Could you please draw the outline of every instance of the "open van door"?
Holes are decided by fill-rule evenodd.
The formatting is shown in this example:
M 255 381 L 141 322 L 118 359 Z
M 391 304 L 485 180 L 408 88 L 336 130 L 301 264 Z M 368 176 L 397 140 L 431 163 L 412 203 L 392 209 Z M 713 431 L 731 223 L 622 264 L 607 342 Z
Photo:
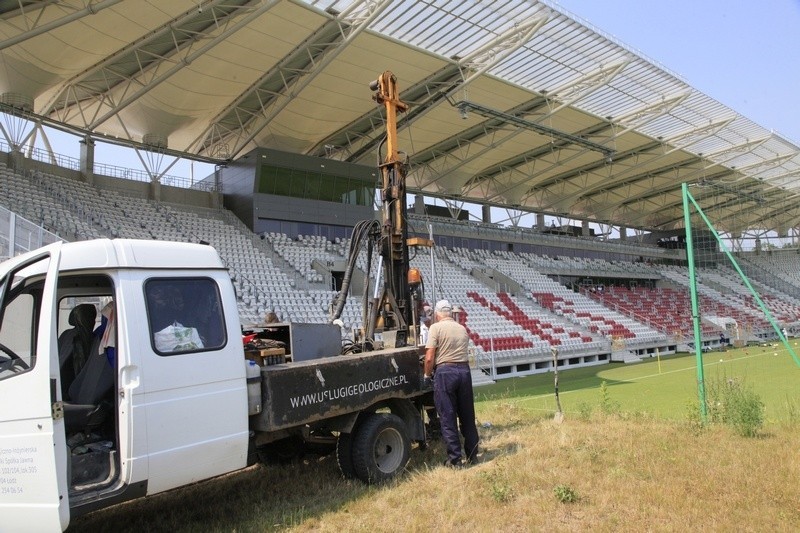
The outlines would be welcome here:
M 56 294 L 61 242 L 9 260 L 0 265 L 0 529 L 10 531 L 61 531 L 69 524 L 69 501 L 67 489 L 67 458 L 60 386 L 56 331 Z

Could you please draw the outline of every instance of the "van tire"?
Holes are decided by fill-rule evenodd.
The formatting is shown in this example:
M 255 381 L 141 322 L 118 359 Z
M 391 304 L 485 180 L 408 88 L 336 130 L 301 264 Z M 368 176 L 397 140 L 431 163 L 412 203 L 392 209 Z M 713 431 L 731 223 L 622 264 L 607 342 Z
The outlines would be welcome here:
M 391 479 L 404 470 L 409 458 L 410 450 L 410 442 L 404 422 L 398 416 L 388 413 L 376 413 L 370 415 L 361 422 L 352 440 L 352 458 L 354 471 L 357 478 L 368 484 L 382 483 Z
M 336 451 L 336 457 L 339 468 L 344 478 L 348 479 L 352 479 L 356 478 L 356 475 L 353 464 L 352 447 L 352 436 L 348 433 L 340 433 L 340 434 L 337 440 Z

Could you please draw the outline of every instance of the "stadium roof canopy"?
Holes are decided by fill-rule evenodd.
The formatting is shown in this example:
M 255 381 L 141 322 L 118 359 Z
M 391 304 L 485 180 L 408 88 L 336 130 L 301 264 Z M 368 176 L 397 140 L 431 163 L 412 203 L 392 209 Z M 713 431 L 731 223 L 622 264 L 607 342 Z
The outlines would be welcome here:
M 386 69 L 395 73 L 409 111 L 400 118 L 400 146 L 409 156 L 408 188 L 429 195 L 645 229 L 682 227 L 681 182 L 695 183 L 703 208 L 716 210 L 730 231 L 795 227 L 800 219 L 800 148 L 698 91 L 676 75 L 553 5 L 544 1 L 382 0 L 0 0 L 0 111 L 65 125 L 100 138 L 105 135 L 142 143 L 154 150 L 183 152 L 217 161 L 233 159 L 257 146 L 374 166 L 384 127 L 381 110 L 372 100 L 368 84 Z

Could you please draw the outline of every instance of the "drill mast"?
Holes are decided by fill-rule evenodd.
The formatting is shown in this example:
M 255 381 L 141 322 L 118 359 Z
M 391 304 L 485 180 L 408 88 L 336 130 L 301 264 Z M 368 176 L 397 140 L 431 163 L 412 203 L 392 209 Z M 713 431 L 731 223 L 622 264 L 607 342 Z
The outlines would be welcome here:
M 379 240 L 383 266 L 384 291 L 377 310 L 376 322 L 382 321 L 385 341 L 391 341 L 387 332 L 395 331 L 394 347 L 406 346 L 411 329 L 411 339 L 415 339 L 414 312 L 408 278 L 409 265 L 408 244 L 408 234 L 406 222 L 406 190 L 405 186 L 407 165 L 400 157 L 397 139 L 397 114 L 407 110 L 409 106 L 400 100 L 396 77 L 390 71 L 386 71 L 376 80 L 369 85 L 374 92 L 373 99 L 385 108 L 386 121 L 385 156 L 377 162 L 381 175 L 380 195 L 382 206 L 382 214 Z

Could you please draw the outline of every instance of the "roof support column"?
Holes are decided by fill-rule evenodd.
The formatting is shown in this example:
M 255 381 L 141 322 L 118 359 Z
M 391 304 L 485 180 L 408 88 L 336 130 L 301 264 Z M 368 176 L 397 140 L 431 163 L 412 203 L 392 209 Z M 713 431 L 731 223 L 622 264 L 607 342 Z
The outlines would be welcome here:
M 732 237 L 733 246 L 736 250 L 740 252 L 745 251 L 746 238 L 743 232 L 736 232 Z M 753 250 L 748 250 L 751 251 Z
M 418 215 L 425 215 L 425 208 L 424 197 L 421 193 L 414 196 L 414 213 Z
M 620 226 L 619 229 L 620 241 L 624 242 L 627 241 L 627 227 L 623 226 Z
M 582 223 L 582 228 L 581 235 L 585 237 L 587 237 L 591 236 L 590 232 L 589 221 L 587 220 L 583 220 Z
M 543 213 L 536 213 L 536 229 L 540 230 L 544 230 L 545 228 L 545 214 Z
M 151 180 L 149 185 L 150 199 L 157 202 L 161 202 L 161 185 L 160 181 L 156 180 Z
M 24 153 L 17 147 L 12 146 L 10 151 L 8 155 L 7 167 L 19 173 L 24 172 L 25 168 L 25 160 Z
M 482 205 L 482 222 L 486 223 L 490 223 L 492 222 L 491 217 L 491 206 L 487 205 Z
M 222 190 L 222 166 L 218 165 L 215 165 L 214 174 L 214 189 L 211 194 L 211 201 L 212 203 L 211 207 L 215 209 L 222 209 L 224 206 L 224 198 Z
M 90 135 L 86 135 L 80 142 L 80 172 L 85 182 L 91 185 L 94 185 L 94 173 L 95 151 L 95 142 Z

